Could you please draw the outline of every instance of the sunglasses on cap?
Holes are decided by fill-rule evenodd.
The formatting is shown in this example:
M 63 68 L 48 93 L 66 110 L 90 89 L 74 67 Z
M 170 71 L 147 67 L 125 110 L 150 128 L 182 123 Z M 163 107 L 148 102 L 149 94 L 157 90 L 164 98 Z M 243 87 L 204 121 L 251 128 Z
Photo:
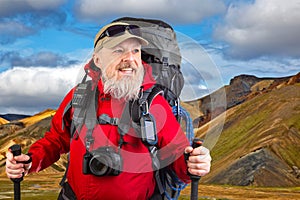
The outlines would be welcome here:
M 98 42 L 105 37 L 111 37 L 121 35 L 126 31 L 128 31 L 130 34 L 135 35 L 141 37 L 141 34 L 140 27 L 135 25 L 116 25 L 109 27 L 99 36 L 94 45 L 94 49 L 96 47 Z

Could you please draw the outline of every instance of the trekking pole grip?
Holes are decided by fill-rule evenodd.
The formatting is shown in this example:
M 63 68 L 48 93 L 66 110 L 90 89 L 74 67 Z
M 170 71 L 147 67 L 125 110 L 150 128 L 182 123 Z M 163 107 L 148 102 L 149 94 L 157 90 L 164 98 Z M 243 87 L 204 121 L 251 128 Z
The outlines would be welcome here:
M 201 178 L 201 176 L 194 175 L 189 173 L 189 175 L 191 179 L 192 183 L 191 184 L 191 193 L 190 200 L 197 200 L 198 198 L 198 185 L 199 181 Z M 202 146 L 203 141 L 202 140 L 198 138 L 194 138 L 193 141 L 192 146 L 194 150 L 196 148 Z
M 21 196 L 20 187 L 20 183 L 23 179 L 24 173 L 23 176 L 20 178 L 11 178 L 12 182 L 13 180 L 14 186 L 14 200 L 20 200 Z M 11 151 L 14 157 L 15 156 L 21 155 L 21 146 L 17 144 L 15 144 L 8 148 L 11 150 Z

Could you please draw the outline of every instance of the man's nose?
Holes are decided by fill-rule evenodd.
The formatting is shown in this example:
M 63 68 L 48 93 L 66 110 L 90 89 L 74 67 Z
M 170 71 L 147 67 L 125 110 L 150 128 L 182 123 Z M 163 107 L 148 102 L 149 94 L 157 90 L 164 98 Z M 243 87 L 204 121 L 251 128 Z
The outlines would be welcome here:
M 124 56 L 123 59 L 125 61 L 133 61 L 134 60 L 134 56 L 132 51 L 127 51 Z

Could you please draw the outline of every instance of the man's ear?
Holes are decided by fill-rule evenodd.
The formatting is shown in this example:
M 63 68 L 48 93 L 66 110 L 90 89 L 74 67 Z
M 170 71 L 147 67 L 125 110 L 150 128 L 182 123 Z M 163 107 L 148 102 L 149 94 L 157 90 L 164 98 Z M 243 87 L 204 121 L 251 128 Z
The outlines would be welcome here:
M 99 55 L 100 54 L 94 53 L 93 55 L 93 59 L 94 63 L 97 67 L 101 69 L 101 59 Z

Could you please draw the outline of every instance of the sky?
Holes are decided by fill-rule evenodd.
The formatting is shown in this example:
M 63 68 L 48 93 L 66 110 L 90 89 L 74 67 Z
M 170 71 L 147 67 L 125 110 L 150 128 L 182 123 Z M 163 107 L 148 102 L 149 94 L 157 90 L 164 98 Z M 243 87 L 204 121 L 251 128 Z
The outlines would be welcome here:
M 93 40 L 98 30 L 104 25 L 117 18 L 125 16 L 160 19 L 172 25 L 177 34 L 183 60 L 182 69 L 185 76 L 186 84 L 181 96 L 182 100 L 190 100 L 204 95 L 200 91 L 213 91 L 219 87 L 229 84 L 230 80 L 237 75 L 244 74 L 254 75 L 258 77 L 280 77 L 294 75 L 300 72 L 300 0 L 266 0 L 167 0 L 100 0 L 96 1 L 84 0 L 0 0 L 0 114 L 12 113 L 32 115 L 48 108 L 56 109 L 65 95 L 80 79 L 82 66 L 91 58 L 93 47 Z M 191 96 L 186 93 L 190 90 L 194 91 Z

